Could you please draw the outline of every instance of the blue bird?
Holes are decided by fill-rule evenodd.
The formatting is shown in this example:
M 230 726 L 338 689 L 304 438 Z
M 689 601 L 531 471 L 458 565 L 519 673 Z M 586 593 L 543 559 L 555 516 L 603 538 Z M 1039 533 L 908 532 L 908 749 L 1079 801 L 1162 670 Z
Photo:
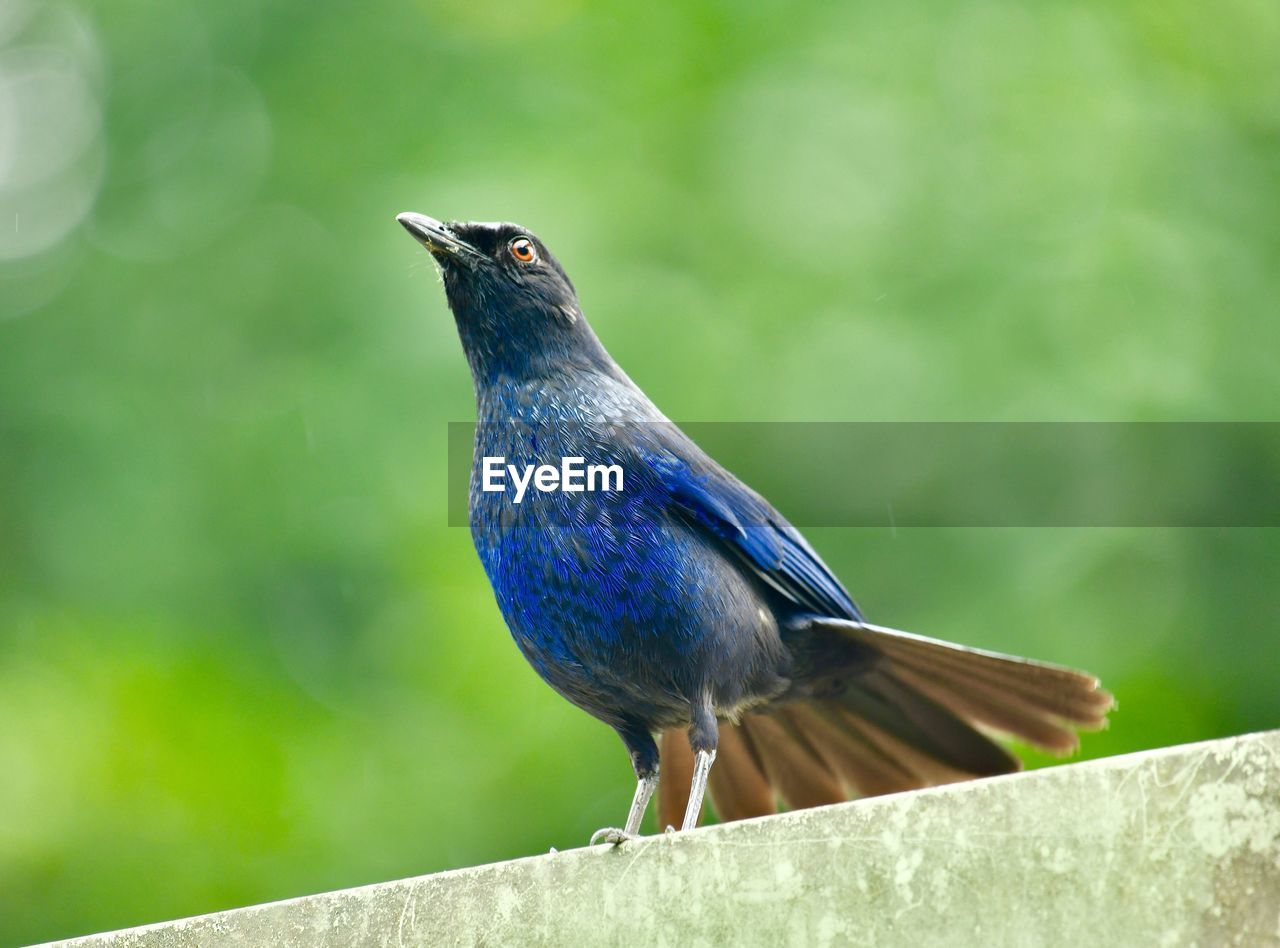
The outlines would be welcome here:
M 869 624 L 846 590 L 802 535 L 762 497 L 715 462 L 665 417 L 610 357 L 583 315 L 573 283 L 542 241 L 523 227 L 507 223 L 448 223 L 408 212 L 396 219 L 435 257 L 473 378 L 478 416 L 469 502 L 473 541 L 515 643 L 540 676 L 559 694 L 616 730 L 628 750 L 638 784 L 624 827 L 602 830 L 592 838 L 617 844 L 637 834 L 662 772 L 659 825 L 697 826 L 707 788 L 722 820 L 772 813 L 780 801 L 795 808 L 1016 770 L 1021 762 L 990 735 L 1006 735 L 1058 753 L 1075 749 L 1077 728 L 1100 728 L 1113 701 L 1093 676 L 1075 670 L 960 646 Z M 582 472 L 600 474 L 592 490 Z M 621 483 L 606 484 L 610 469 Z

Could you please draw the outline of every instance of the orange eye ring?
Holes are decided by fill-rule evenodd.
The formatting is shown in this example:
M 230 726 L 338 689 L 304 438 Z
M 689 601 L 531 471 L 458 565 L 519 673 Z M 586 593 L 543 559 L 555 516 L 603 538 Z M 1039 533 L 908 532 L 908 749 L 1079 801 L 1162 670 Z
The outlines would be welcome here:
M 510 253 L 514 259 L 523 264 L 531 264 L 537 260 L 537 251 L 532 241 L 524 237 L 519 237 L 511 240 L 508 246 Z

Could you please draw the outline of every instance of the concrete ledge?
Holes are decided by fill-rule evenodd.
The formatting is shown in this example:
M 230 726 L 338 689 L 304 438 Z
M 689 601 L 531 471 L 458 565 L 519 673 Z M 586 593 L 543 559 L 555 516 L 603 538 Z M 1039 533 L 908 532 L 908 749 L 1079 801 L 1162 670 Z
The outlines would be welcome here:
M 58 943 L 117 948 L 186 948 L 190 946 L 574 945 L 863 944 L 880 946 L 1280 944 L 1280 730 L 833 806 L 652 839 L 614 849 L 595 847 L 324 894 Z

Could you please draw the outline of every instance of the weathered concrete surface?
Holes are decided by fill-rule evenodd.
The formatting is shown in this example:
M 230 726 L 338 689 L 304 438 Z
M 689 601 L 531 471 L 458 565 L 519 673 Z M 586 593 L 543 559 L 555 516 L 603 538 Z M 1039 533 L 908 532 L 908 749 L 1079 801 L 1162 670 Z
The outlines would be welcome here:
M 186 948 L 190 946 L 619 945 L 946 945 L 1280 945 L 1280 730 L 846 804 L 653 839 L 615 849 L 596 847 L 303 898 L 61 943 L 118 948 Z

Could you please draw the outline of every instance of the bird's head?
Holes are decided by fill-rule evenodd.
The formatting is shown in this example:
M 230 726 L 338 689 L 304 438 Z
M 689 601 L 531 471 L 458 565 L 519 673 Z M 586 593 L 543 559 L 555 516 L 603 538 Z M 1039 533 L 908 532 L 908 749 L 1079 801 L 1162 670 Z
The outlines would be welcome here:
M 575 290 L 563 268 L 538 237 L 519 225 L 508 223 L 473 222 L 442 222 L 410 211 L 396 217 L 403 227 L 432 254 L 440 269 L 446 294 L 477 384 L 501 375 L 520 377 L 606 363 L 611 362 L 583 317 Z

